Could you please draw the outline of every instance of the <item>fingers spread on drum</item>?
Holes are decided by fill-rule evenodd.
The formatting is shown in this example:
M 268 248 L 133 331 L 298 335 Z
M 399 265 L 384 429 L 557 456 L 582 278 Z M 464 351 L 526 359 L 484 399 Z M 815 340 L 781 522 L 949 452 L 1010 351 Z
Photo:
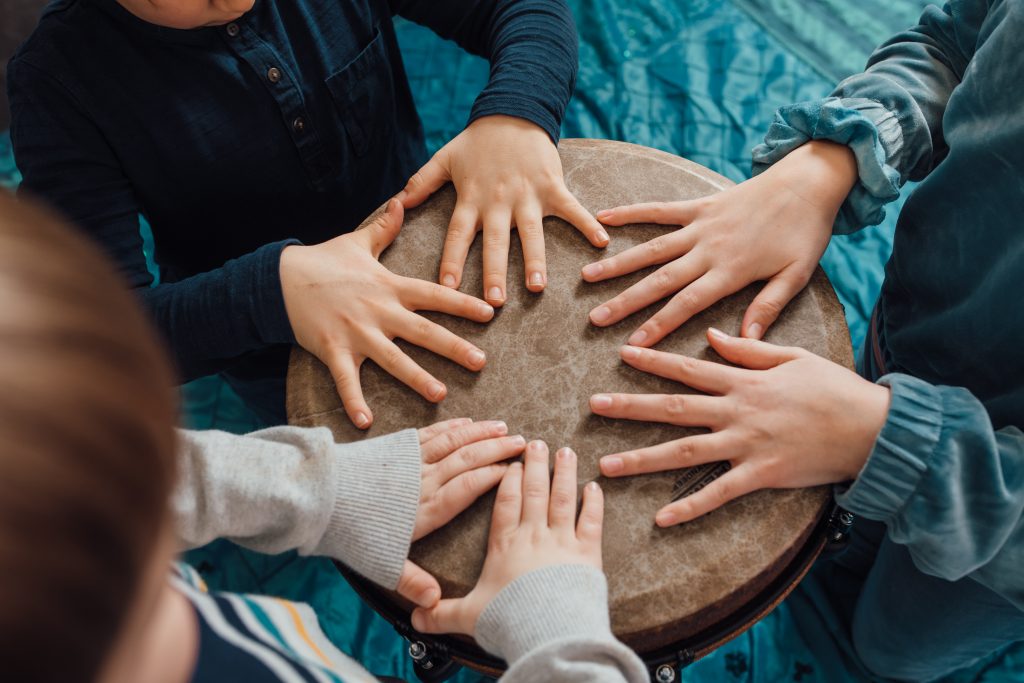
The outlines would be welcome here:
M 467 425 L 474 421 L 470 418 L 455 418 L 449 420 L 438 422 L 418 430 L 418 435 L 421 446 L 421 448 L 432 439 L 438 435 L 453 429 Z
M 658 525 L 664 527 L 693 520 L 720 507 L 726 503 L 761 488 L 754 467 L 749 464 L 740 464 L 713 481 L 702 489 L 662 508 L 657 514 L 655 520 Z
M 688 254 L 655 271 L 613 298 L 592 310 L 589 315 L 591 322 L 596 325 L 603 326 L 614 324 L 653 303 L 673 294 L 703 275 L 707 268 L 697 259 Z M 645 340 L 636 339 L 634 334 L 629 343 L 638 344 Z
M 393 328 L 395 335 L 411 343 L 426 349 L 455 362 L 469 370 L 478 371 L 486 364 L 486 355 L 482 350 L 444 327 L 410 311 L 397 314 L 398 319 Z
M 443 400 L 447 393 L 446 386 L 421 367 L 406 354 L 393 342 L 382 335 L 377 334 L 369 357 L 388 373 L 411 388 L 429 401 L 436 402 Z
M 523 523 L 546 527 L 548 520 L 549 492 L 550 488 L 548 446 L 542 441 L 533 441 L 528 444 L 524 458 L 523 495 L 523 512 L 522 519 Z
M 629 343 L 641 346 L 650 346 L 660 341 L 667 335 L 677 329 L 688 320 L 721 299 L 735 292 L 738 289 L 727 280 L 717 271 L 709 271 L 687 285 L 670 299 L 667 304 L 656 313 L 629 337 Z
M 437 463 L 438 474 L 441 482 L 449 482 L 465 472 L 502 461 L 519 455 L 523 452 L 526 443 L 523 437 L 518 435 L 498 438 L 491 438 L 464 446 Z
M 429 608 L 437 604 L 441 596 L 441 589 L 436 579 L 420 567 L 410 561 L 406 560 L 396 589 L 398 593 L 420 607 Z
M 707 338 L 712 347 L 726 360 L 749 369 L 760 370 L 767 370 L 799 358 L 814 356 L 810 352 L 798 347 L 788 347 L 780 346 L 758 340 L 731 336 L 715 328 L 709 328 Z
M 578 540 L 586 545 L 588 552 L 596 562 L 596 566 L 601 567 L 601 543 L 603 527 L 604 507 L 604 497 L 602 489 L 596 482 L 591 481 L 584 487 L 582 504 L 576 529 L 576 535 Z
M 591 397 L 590 405 L 593 412 L 604 417 L 659 422 L 681 426 L 717 428 L 724 424 L 725 418 L 722 413 L 725 405 L 720 398 L 693 394 L 598 394 Z
M 440 150 L 408 180 L 406 185 L 396 198 L 406 208 L 411 208 L 420 204 L 450 180 L 450 161 L 448 148 L 444 147 Z
M 633 451 L 627 451 L 602 457 L 600 461 L 600 468 L 603 475 L 610 477 L 618 477 L 684 468 L 729 459 L 735 455 L 728 436 L 721 432 L 692 436 Z
M 452 425 L 442 429 L 435 429 L 440 425 L 435 425 L 420 430 L 421 451 L 423 462 L 427 464 L 436 463 L 464 446 L 483 440 L 507 435 L 507 425 L 502 421 L 489 421 L 473 422 L 469 420 L 461 424 L 457 419 Z M 428 438 L 424 438 L 425 430 L 432 430 Z M 438 423 L 443 426 L 451 423 Z
M 585 281 L 596 282 L 624 275 L 652 265 L 660 265 L 682 256 L 692 249 L 694 241 L 693 233 L 683 230 L 679 230 L 674 232 L 659 236 L 645 243 L 627 249 L 620 253 L 605 259 L 589 264 L 582 269 L 582 276 Z
M 556 452 L 554 471 L 551 483 L 548 522 L 550 527 L 561 533 L 569 535 L 574 534 L 574 525 L 576 514 L 577 486 L 577 457 L 574 451 L 568 448 L 563 448 Z
M 412 540 L 417 540 L 446 524 L 467 508 L 481 496 L 499 484 L 508 468 L 505 464 L 491 464 L 462 472 L 440 487 L 429 499 L 421 501 L 421 514 L 417 518 Z M 420 516 L 424 521 L 420 523 Z
M 430 310 L 457 316 L 482 323 L 490 321 L 494 315 L 494 308 L 480 299 L 437 284 L 413 278 L 401 277 L 399 281 L 399 289 L 403 305 L 412 310 Z
M 551 208 L 551 213 L 568 222 L 585 235 L 592 245 L 598 247 L 604 247 L 609 243 L 610 239 L 600 222 L 588 211 L 582 205 L 574 195 L 563 184 L 561 188 L 556 191 L 554 204 Z
M 478 230 L 480 219 L 479 214 L 474 204 L 468 202 L 458 201 L 453 212 L 445 239 L 439 272 L 439 281 L 443 286 L 454 289 L 460 286 L 465 265 L 470 248 Z
M 606 225 L 617 226 L 622 226 L 627 224 L 648 223 L 685 226 L 694 220 L 698 216 L 703 204 L 701 200 L 686 200 L 688 201 L 639 203 L 602 210 L 597 213 L 597 218 Z
M 364 398 L 360 381 L 360 367 L 362 363 L 362 358 L 357 359 L 349 352 L 329 352 L 325 356 L 324 360 L 329 369 L 346 412 L 349 418 L 355 426 L 361 429 L 366 429 L 372 424 L 373 414 Z
M 506 299 L 506 288 L 508 257 L 510 240 L 511 210 L 503 207 L 498 207 L 485 214 L 483 220 L 483 277 L 484 299 L 493 306 L 502 306 Z
M 490 546 L 502 544 L 506 539 L 508 534 L 518 528 L 522 515 L 522 503 L 523 499 L 522 486 L 524 471 L 522 463 L 517 462 L 510 465 L 499 485 L 492 514 L 489 541 Z
M 547 282 L 545 247 L 543 228 L 543 212 L 539 204 L 531 203 L 518 207 L 515 216 L 515 224 L 522 246 L 524 262 L 525 285 L 531 292 L 539 292 L 543 290 Z
M 742 371 L 722 364 L 693 358 L 688 356 L 626 345 L 620 349 L 620 355 L 624 362 L 639 370 L 679 382 L 700 391 L 721 395 L 727 393 L 736 382 L 742 381 Z

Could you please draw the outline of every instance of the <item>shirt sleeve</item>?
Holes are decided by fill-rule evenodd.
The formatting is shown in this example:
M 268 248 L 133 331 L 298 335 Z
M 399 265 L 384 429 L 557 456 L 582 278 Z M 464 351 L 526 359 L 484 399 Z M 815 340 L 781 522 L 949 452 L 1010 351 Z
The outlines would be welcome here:
M 842 81 L 828 99 L 791 105 L 779 109 L 763 144 L 753 149 L 753 173 L 758 174 L 807 141 L 821 138 L 848 145 L 857 157 L 859 180 L 839 212 L 834 231 L 841 235 L 884 220 L 884 206 L 897 198 L 904 182 L 923 179 L 944 158 L 948 150 L 942 133 L 942 119 L 950 96 L 961 81 L 974 52 L 980 28 L 988 12 L 987 3 L 977 0 L 954 0 L 941 9 L 931 4 L 926 8 L 917 26 L 893 37 L 873 53 L 864 72 Z
M 467 51 L 490 60 L 490 77 L 487 85 L 477 98 L 470 115 L 470 122 L 484 116 L 500 114 L 514 116 L 531 121 L 545 130 L 556 144 L 562 120 L 574 89 L 578 63 L 578 40 L 571 12 L 564 0 L 389 0 L 393 12 L 432 29 L 441 37 L 453 40 Z
M 294 343 L 281 291 L 279 272 L 280 251 L 291 242 L 272 243 L 214 270 L 176 282 L 154 286 L 143 252 L 139 219 L 140 209 L 134 189 L 111 146 L 74 94 L 47 73 L 17 58 L 7 69 L 12 117 L 11 137 L 17 165 L 24 178 L 19 191 L 38 198 L 54 207 L 102 246 L 138 294 L 167 342 L 185 381 L 222 370 L 243 354 L 275 343 Z
M 485 650 L 506 660 L 509 667 L 500 680 L 504 683 L 543 681 L 610 683 L 647 683 L 650 679 L 645 666 L 637 655 L 613 636 L 610 626 L 606 578 L 599 569 L 585 565 L 555 565 L 535 570 L 519 578 L 504 588 L 487 606 L 476 622 L 476 639 Z
M 1024 610 L 1024 469 L 1024 433 L 1014 426 L 995 430 L 983 405 L 967 389 L 934 385 L 903 374 L 888 374 L 878 380 L 892 389 L 889 415 L 865 466 L 850 488 L 838 496 L 839 503 L 854 513 L 886 524 L 891 540 L 907 547 L 919 570 L 952 582 L 968 575 Z
M 279 553 L 295 549 L 302 555 L 324 555 L 340 561 L 388 590 L 396 587 L 409 551 L 419 503 L 421 458 L 417 431 L 413 429 L 349 444 L 337 444 L 327 428 L 276 427 L 241 436 L 222 432 L 179 430 L 179 480 L 171 502 L 179 538 L 186 548 L 198 547 L 221 537 L 258 552 Z

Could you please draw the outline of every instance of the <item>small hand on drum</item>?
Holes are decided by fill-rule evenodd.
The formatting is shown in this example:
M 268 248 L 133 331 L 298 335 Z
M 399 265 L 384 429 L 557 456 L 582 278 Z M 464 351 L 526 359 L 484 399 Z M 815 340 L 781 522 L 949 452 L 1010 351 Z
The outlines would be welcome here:
M 508 116 L 487 116 L 476 120 L 444 147 L 412 177 L 398 197 L 407 209 L 417 206 L 449 181 L 455 185 L 457 202 L 451 218 L 441 260 L 439 282 L 447 287 L 459 288 L 466 259 L 477 232 L 483 230 L 483 296 L 493 306 L 502 306 L 507 298 L 506 278 L 511 226 L 516 226 L 522 245 L 527 289 L 536 292 L 543 290 L 547 282 L 543 219 L 546 215 L 555 215 L 574 225 L 596 247 L 605 247 L 610 239 L 603 227 L 579 202 L 565 186 L 558 150 L 542 128 L 526 120 Z
M 431 609 L 416 608 L 412 616 L 412 625 L 421 633 L 459 633 L 474 635 L 478 618 L 494 597 L 516 579 L 534 570 L 553 565 L 582 564 L 602 568 L 601 543 L 603 516 L 603 494 L 593 481 L 584 488 L 582 508 L 576 521 L 577 483 L 577 455 L 568 448 L 561 449 L 556 456 L 553 476 L 549 481 L 548 448 L 543 442 L 535 441 L 529 444 L 524 457 L 525 466 L 515 462 L 507 470 L 499 486 L 492 517 L 488 551 L 478 583 L 464 598 L 442 600 Z
M 431 402 L 440 402 L 447 394 L 446 386 L 417 364 L 391 340 L 397 337 L 446 357 L 475 372 L 486 364 L 485 352 L 441 326 L 413 312 L 419 310 L 437 311 L 483 323 L 493 318 L 494 308 L 481 300 L 426 281 L 396 275 L 377 262 L 381 252 L 391 244 L 402 227 L 403 213 L 401 204 L 393 199 L 384 212 L 365 228 L 315 246 L 287 246 L 281 254 L 280 275 L 286 310 L 297 342 L 329 367 L 349 419 L 359 428 L 369 428 L 374 416 L 363 396 L 359 374 L 362 363 L 369 358 Z
M 466 417 L 434 424 L 418 431 L 422 457 L 420 499 L 412 536 L 415 542 L 446 524 L 499 482 L 509 468 L 500 462 L 522 453 L 526 446 L 525 438 L 518 435 L 508 436 L 505 423 L 496 421 L 474 422 Z M 407 559 L 396 592 L 419 606 L 432 607 L 440 600 L 441 591 L 437 579 Z
M 707 307 L 757 281 L 768 280 L 745 314 L 741 329 L 744 336 L 759 340 L 785 307 L 806 285 L 828 244 L 836 214 L 857 178 L 856 163 L 848 147 L 825 142 L 808 143 L 757 177 L 713 195 L 696 200 L 629 205 L 598 212 L 598 219 L 610 226 L 645 223 L 686 226 L 583 268 L 582 275 L 587 282 L 599 282 L 659 264 L 659 269 L 590 312 L 591 323 L 604 328 L 664 298 L 671 297 L 665 306 L 629 336 L 629 344 L 650 347 Z
M 707 335 L 712 348 L 737 367 L 634 346 L 622 347 L 621 358 L 634 368 L 679 382 L 707 394 L 654 395 L 636 394 L 596 394 L 590 400 L 592 411 L 601 416 L 707 428 L 711 431 L 650 447 L 603 456 L 599 465 L 604 476 L 615 477 L 676 469 L 727 460 L 732 468 L 701 490 L 663 507 L 655 516 L 658 526 L 669 526 L 694 519 L 738 497 L 762 488 L 799 488 L 855 479 L 866 461 L 888 414 L 889 389 L 863 379 L 853 372 L 802 349 L 733 337 L 711 328 Z

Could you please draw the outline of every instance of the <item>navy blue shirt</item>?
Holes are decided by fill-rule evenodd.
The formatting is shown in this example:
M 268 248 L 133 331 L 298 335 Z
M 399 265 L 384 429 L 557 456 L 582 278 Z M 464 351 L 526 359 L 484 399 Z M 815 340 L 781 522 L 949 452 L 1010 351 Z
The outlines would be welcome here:
M 280 288 L 278 256 L 290 239 L 314 244 L 351 230 L 404 183 L 426 159 L 422 130 L 406 78 L 392 22 L 395 13 L 422 24 L 492 63 L 489 83 L 476 100 L 470 120 L 493 114 L 515 115 L 540 125 L 555 140 L 575 79 L 578 46 L 571 14 L 563 0 L 257 0 L 251 12 L 225 26 L 185 30 L 163 28 L 141 21 L 113 0 L 54 0 L 36 30 L 8 65 L 14 153 L 24 179 L 22 189 L 53 204 L 103 245 L 141 295 L 169 343 L 184 380 L 237 367 L 239 358 L 273 345 L 294 343 Z M 138 214 L 146 217 L 153 231 L 162 282 L 153 288 L 142 250 Z

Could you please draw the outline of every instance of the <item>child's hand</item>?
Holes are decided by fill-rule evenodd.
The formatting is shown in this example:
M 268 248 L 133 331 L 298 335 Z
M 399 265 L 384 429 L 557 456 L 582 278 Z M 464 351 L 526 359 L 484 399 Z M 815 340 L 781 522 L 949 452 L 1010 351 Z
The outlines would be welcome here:
M 507 436 L 507 426 L 501 421 L 474 422 L 466 417 L 437 423 L 418 431 L 423 462 L 419 505 L 412 540 L 418 540 L 446 524 L 472 504 L 475 500 L 498 484 L 509 467 L 499 462 L 523 453 L 526 443 L 522 435 Z M 437 579 L 407 559 L 396 591 L 418 605 L 433 606 L 440 599 L 441 591 Z
M 484 299 L 498 307 L 507 299 L 506 276 L 511 226 L 517 227 L 523 250 L 527 289 L 536 292 L 543 290 L 547 282 L 543 226 L 543 217 L 553 214 L 574 225 L 594 246 L 605 247 L 609 241 L 606 231 L 566 188 L 557 149 L 542 128 L 526 120 L 507 116 L 487 116 L 475 121 L 444 147 L 412 177 L 398 197 L 407 209 L 417 206 L 450 180 L 454 184 L 458 198 L 450 223 L 440 265 L 439 282 L 450 288 L 458 288 L 469 249 L 478 231 L 483 229 L 483 275 Z
M 542 567 L 563 564 L 587 564 L 601 569 L 601 541 L 603 514 L 603 496 L 597 484 L 592 482 L 585 487 L 581 512 L 576 523 L 576 454 L 566 447 L 557 453 L 553 477 L 549 483 L 547 445 L 535 440 L 526 450 L 524 467 L 515 462 L 508 469 L 499 487 L 493 513 L 487 557 L 478 583 L 465 598 L 441 600 L 433 609 L 416 609 L 411 617 L 414 628 L 423 633 L 441 633 L 456 632 L 473 636 L 478 618 L 497 593 L 517 578 Z
M 378 262 L 379 255 L 395 239 L 402 225 L 403 209 L 399 202 L 392 200 L 387 209 L 368 227 L 315 246 L 290 246 L 282 250 L 280 276 L 286 309 L 297 342 L 329 367 L 350 420 L 359 428 L 369 428 L 374 416 L 364 399 L 359 378 L 361 363 L 369 358 L 431 402 L 438 402 L 446 396 L 446 386 L 419 366 L 391 340 L 398 337 L 451 359 L 470 370 L 481 370 L 487 359 L 482 351 L 445 328 L 412 312 L 418 310 L 433 310 L 484 323 L 493 317 L 493 307 L 480 300 L 430 282 L 394 275 Z
M 673 298 L 629 337 L 630 345 L 651 346 L 697 313 L 755 281 L 768 281 L 746 312 L 741 328 L 743 336 L 759 339 L 793 297 L 806 285 L 828 244 L 836 214 L 857 178 L 856 161 L 848 147 L 827 142 L 811 142 L 795 150 L 761 175 L 715 195 L 697 200 L 624 206 L 597 213 L 598 218 L 607 225 L 620 226 L 631 223 L 652 223 L 687 226 L 582 268 L 585 281 L 596 282 L 627 274 L 652 265 L 667 264 L 590 313 L 591 322 L 600 326 L 608 326 L 669 295 Z
M 637 347 L 623 347 L 621 357 L 632 367 L 680 382 L 711 395 L 651 395 L 601 394 L 591 397 L 591 410 L 602 416 L 709 428 L 711 433 L 690 436 L 651 447 L 604 456 L 600 464 L 603 475 L 613 477 L 683 468 L 716 461 L 729 461 L 731 469 L 703 489 L 660 509 L 655 520 L 661 527 L 692 520 L 740 496 L 762 488 L 795 488 L 853 480 L 863 467 L 886 420 L 889 402 L 889 389 L 864 380 L 851 371 L 800 348 L 780 347 L 759 341 L 728 336 L 714 328 L 707 333 L 710 344 L 726 360 L 744 367 L 740 368 Z

